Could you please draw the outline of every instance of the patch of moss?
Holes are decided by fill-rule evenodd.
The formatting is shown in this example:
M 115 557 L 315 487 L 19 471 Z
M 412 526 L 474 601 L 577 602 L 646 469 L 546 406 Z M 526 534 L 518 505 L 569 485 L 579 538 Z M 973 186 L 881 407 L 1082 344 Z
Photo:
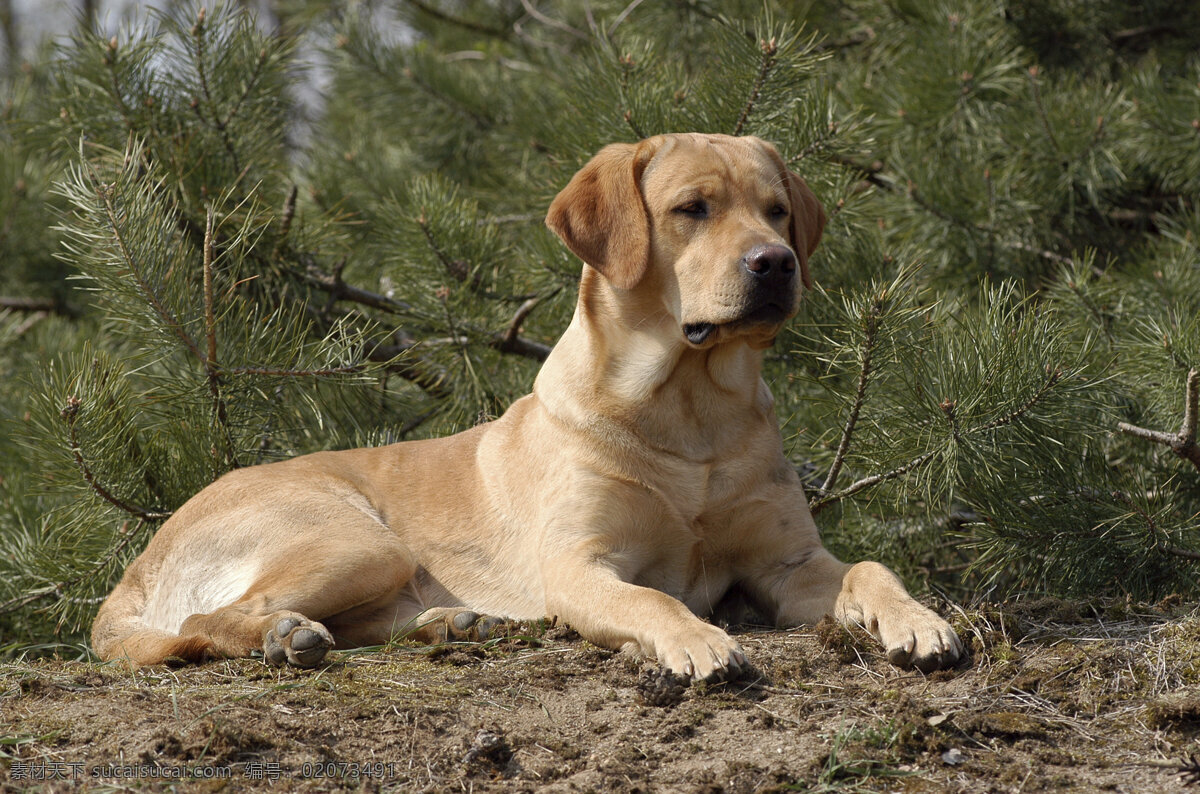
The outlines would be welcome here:
M 1047 725 L 1035 716 L 1023 712 L 1007 711 L 997 711 L 973 715 L 962 720 L 959 726 L 966 732 L 987 737 L 992 737 L 1010 740 L 1022 738 L 1044 738 L 1047 731 Z
M 1200 693 L 1193 691 L 1184 691 L 1169 694 L 1148 703 L 1144 709 L 1144 720 L 1148 727 L 1157 729 L 1186 730 L 1193 731 L 1200 728 Z

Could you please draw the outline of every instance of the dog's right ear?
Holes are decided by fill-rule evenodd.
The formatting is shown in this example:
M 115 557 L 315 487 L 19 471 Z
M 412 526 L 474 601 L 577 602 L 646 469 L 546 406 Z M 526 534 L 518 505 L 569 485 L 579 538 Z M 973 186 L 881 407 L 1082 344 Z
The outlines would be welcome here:
M 636 144 L 612 144 L 605 147 L 581 169 L 551 203 L 546 220 L 547 226 L 559 236 L 572 252 L 599 271 L 616 287 L 629 290 L 643 278 L 649 263 L 650 251 L 649 221 L 640 186 L 642 175 L 656 148 L 650 140 Z

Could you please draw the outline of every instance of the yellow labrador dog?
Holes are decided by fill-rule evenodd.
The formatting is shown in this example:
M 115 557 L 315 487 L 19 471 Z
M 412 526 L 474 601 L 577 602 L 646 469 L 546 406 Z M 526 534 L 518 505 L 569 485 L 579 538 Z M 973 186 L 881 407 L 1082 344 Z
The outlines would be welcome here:
M 99 656 L 142 664 L 262 654 L 272 663 L 315 666 L 330 648 L 382 643 L 405 630 L 426 641 L 487 636 L 497 617 L 524 619 L 556 616 L 596 645 L 639 651 L 678 675 L 699 679 L 733 674 L 746 660 L 735 638 L 703 619 L 731 589 L 743 593 L 780 627 L 816 621 L 826 614 L 865 627 L 883 643 L 893 663 L 929 670 L 954 664 L 964 651 L 948 624 L 912 598 L 895 575 L 878 563 L 842 564 L 822 547 L 797 473 L 784 455 L 772 397 L 760 374 L 761 356 L 797 308 L 826 216 L 811 191 L 769 144 L 755 138 L 680 133 L 606 147 L 578 172 L 550 206 L 547 223 L 585 263 L 574 318 L 536 378 L 533 393 L 515 402 L 500 419 L 447 438 L 316 454 L 230 472 L 192 498 L 165 523 L 101 607 L 92 634 Z

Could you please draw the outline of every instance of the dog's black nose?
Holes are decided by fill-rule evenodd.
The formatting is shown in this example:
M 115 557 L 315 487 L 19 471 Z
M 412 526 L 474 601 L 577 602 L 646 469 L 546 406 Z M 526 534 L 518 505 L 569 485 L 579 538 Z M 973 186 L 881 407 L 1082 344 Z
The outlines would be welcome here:
M 744 266 L 753 276 L 775 283 L 788 282 L 794 275 L 797 263 L 795 255 L 788 247 L 776 244 L 768 244 L 755 247 L 743 257 L 742 262 Z

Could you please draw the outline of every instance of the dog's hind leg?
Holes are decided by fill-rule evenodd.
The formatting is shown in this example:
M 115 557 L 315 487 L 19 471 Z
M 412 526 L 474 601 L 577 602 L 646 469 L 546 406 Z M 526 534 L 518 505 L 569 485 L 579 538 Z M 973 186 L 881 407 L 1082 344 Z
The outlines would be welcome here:
M 385 643 L 391 635 L 380 621 L 357 626 L 343 618 L 356 612 L 380 614 L 401 608 L 417 566 L 407 545 L 385 525 L 368 515 L 356 516 L 314 501 L 306 510 L 259 514 L 256 527 L 245 529 L 248 542 L 230 552 L 202 527 L 192 528 L 188 545 L 177 544 L 173 553 L 154 566 L 134 564 L 100 611 L 92 637 L 101 658 L 127 658 L 135 664 L 157 664 L 176 657 L 185 661 L 248 656 L 260 650 L 268 662 L 307 666 L 318 664 L 335 642 L 340 646 Z M 351 635 L 342 639 L 320 622 L 328 618 Z M 205 594 L 222 589 L 233 591 L 222 603 Z M 238 571 L 251 571 L 247 584 L 236 584 Z M 225 518 L 219 514 L 207 522 L 216 527 Z M 337 518 L 331 524 L 327 518 L 333 512 Z
M 242 656 L 259 647 L 268 663 L 309 667 L 318 664 L 332 646 L 348 647 L 384 643 L 391 637 L 391 625 L 402 619 L 408 592 L 417 567 L 407 547 L 393 535 L 380 533 L 376 526 L 350 527 L 344 523 L 335 531 L 318 538 L 309 535 L 303 546 L 292 547 L 265 565 L 257 578 L 236 602 L 207 614 L 191 615 L 181 626 L 180 636 L 202 636 L 211 639 L 215 655 Z

